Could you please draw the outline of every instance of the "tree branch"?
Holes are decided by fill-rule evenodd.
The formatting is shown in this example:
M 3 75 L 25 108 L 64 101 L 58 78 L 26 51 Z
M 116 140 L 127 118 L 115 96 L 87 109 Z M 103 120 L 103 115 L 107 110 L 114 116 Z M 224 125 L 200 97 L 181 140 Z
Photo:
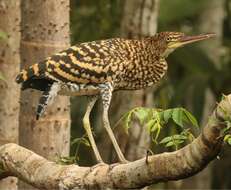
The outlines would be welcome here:
M 164 181 L 182 179 L 193 175 L 202 170 L 210 161 L 214 159 L 221 149 L 224 135 L 222 132 L 226 126 L 224 121 L 230 121 L 231 109 L 231 95 L 230 95 L 223 98 L 211 116 L 206 127 L 204 127 L 200 135 L 192 143 L 177 151 L 150 156 L 127 164 L 109 165 L 99 165 L 91 167 L 81 167 L 77 165 L 60 165 L 53 162 L 49 161 L 33 152 L 13 143 L 7 144 L 0 147 L 0 161 L 3 171 L 0 175 L 0 179 L 7 176 L 15 176 L 28 183 L 38 188 L 49 189 L 86 189 L 125 188 L 137 188 Z

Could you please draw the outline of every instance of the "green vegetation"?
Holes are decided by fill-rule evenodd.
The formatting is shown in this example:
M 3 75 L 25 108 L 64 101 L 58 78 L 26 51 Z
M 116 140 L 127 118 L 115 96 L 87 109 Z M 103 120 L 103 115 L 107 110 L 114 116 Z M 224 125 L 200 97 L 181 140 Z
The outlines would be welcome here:
M 195 138 L 191 131 L 189 127 L 190 126 L 196 127 L 198 130 L 199 126 L 198 123 L 194 116 L 184 108 L 176 108 L 164 110 L 158 109 L 138 107 L 139 108 L 135 108 L 124 115 L 120 120 L 118 124 L 122 121 L 127 134 L 133 123 L 137 121 L 144 127 L 146 127 L 152 138 L 152 142 L 156 144 L 163 144 L 167 147 L 175 146 L 176 149 L 178 149 L 179 145 L 183 143 L 187 140 L 191 141 Z M 173 134 L 169 136 L 165 137 L 159 142 L 159 137 L 162 130 L 164 130 L 167 126 L 172 127 L 177 127 L 177 134 Z

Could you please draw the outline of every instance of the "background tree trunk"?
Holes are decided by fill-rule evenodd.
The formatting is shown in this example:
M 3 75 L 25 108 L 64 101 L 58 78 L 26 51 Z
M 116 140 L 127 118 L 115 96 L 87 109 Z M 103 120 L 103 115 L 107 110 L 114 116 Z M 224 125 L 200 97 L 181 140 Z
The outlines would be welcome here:
M 19 106 L 18 102 L 19 96 L 19 87 L 14 80 L 19 70 L 20 57 L 19 56 L 20 34 L 20 0 L 0 0 L 0 31 L 4 33 L 7 37 L 0 40 L 0 71 L 3 75 L 6 81 L 0 80 L 0 145 L 11 142 L 18 143 L 18 122 Z M 17 178 L 8 178 L 0 181 L 0 190 L 12 190 L 17 189 Z
M 70 43 L 69 40 L 69 1 L 59 0 L 22 0 L 22 20 L 21 63 L 23 68 L 42 60 L 52 54 L 68 47 Z M 35 110 L 37 106 L 39 98 L 41 94 L 32 90 L 28 90 L 21 93 L 20 124 L 20 144 L 51 160 L 55 159 L 59 156 L 66 156 L 69 154 L 70 128 L 69 103 L 69 98 L 65 97 L 60 97 L 56 98 L 54 103 L 49 107 L 44 117 L 43 117 L 38 121 L 35 120 Z M 23 185 L 22 184 L 21 189 L 30 188 Z
M 155 34 L 157 29 L 157 20 L 158 14 L 159 0 L 125 0 L 124 3 L 124 8 L 123 15 L 121 21 L 121 36 L 127 38 L 140 38 L 146 36 L 151 36 Z M 141 126 L 137 123 L 135 123 L 127 136 L 124 132 L 123 126 L 117 126 L 115 132 L 119 140 L 120 146 L 128 160 L 134 160 L 139 158 L 145 155 L 147 150 L 149 147 L 149 135 L 146 129 Z M 135 107 L 142 106 L 153 106 L 153 98 L 152 96 L 153 92 L 153 88 L 149 88 L 151 89 L 144 90 L 125 92 L 117 92 L 113 95 L 113 99 L 110 113 L 112 113 L 111 116 L 112 123 L 116 123 L 123 114 L 128 111 Z M 108 150 L 113 150 L 113 148 L 107 148 L 106 146 L 110 145 L 110 142 L 104 143 L 100 146 L 103 152 L 104 156 L 108 154 L 108 160 L 112 159 L 111 158 L 112 152 L 108 152 Z

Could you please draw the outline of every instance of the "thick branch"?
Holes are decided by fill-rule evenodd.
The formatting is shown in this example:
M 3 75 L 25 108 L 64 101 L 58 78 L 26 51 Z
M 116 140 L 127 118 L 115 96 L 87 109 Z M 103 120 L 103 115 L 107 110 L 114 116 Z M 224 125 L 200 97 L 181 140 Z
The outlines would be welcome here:
M 76 188 L 87 189 L 92 188 L 96 189 L 115 188 L 136 188 L 164 181 L 182 179 L 191 176 L 200 171 L 212 160 L 214 159 L 221 149 L 223 137 L 222 130 L 225 126 L 223 121 L 230 120 L 231 110 L 231 94 L 222 100 L 218 105 L 216 109 L 210 118 L 208 124 L 203 130 L 200 136 L 190 144 L 179 150 L 174 152 L 155 155 L 148 157 L 148 163 L 145 158 L 126 164 L 110 165 L 101 165 L 90 167 L 82 167 L 75 165 L 60 165 L 47 160 L 31 151 L 12 143 L 4 145 L 0 147 L 0 158 L 1 164 L 5 172 L 2 176 L 11 175 L 16 176 L 25 181 L 39 188 L 48 189 L 71 189 Z

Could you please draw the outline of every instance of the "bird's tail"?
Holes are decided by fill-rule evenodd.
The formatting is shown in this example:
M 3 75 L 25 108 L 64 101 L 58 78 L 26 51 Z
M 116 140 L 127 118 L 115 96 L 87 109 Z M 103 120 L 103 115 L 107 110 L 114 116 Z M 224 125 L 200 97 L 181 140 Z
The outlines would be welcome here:
M 54 83 L 50 86 L 48 86 L 48 88 L 43 92 L 42 96 L 39 101 L 38 108 L 37 106 L 36 119 L 38 120 L 43 113 L 44 113 L 47 106 L 52 103 L 54 99 L 57 95 L 59 90 L 60 90 L 60 85 L 58 83 Z
M 44 73 L 45 73 L 47 66 L 45 62 L 42 62 L 34 64 L 27 69 L 24 69 L 17 75 L 16 80 L 17 83 L 22 83 L 35 76 L 37 76 L 37 77 Z

